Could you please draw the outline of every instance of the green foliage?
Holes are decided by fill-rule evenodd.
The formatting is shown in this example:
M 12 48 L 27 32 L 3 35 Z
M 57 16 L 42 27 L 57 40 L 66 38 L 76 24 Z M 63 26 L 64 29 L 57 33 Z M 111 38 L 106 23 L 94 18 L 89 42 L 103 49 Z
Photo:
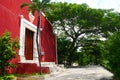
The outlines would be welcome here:
M 59 2 L 57 3 L 51 3 L 48 9 L 45 11 L 46 13 L 47 18 L 52 22 L 56 30 L 57 28 L 58 33 L 64 34 L 67 39 L 70 39 L 71 43 L 69 49 L 68 48 L 69 54 L 70 55 L 68 57 L 70 65 L 72 62 L 72 58 L 74 54 L 78 49 L 82 47 L 82 43 L 84 42 L 84 37 L 85 39 L 86 35 L 92 35 L 104 37 L 108 37 L 109 33 L 113 33 L 114 32 L 120 28 L 120 14 L 116 12 L 112 11 L 114 10 L 97 9 L 90 8 L 88 5 L 84 4 L 80 4 L 64 3 Z M 94 51 L 100 51 L 99 48 L 95 50 L 94 47 L 94 46 L 89 47 L 89 51 L 92 53 L 97 53 Z M 99 53 L 101 53 L 100 52 L 96 52 Z M 59 37 L 59 34 L 58 35 Z M 97 58 L 97 55 L 96 56 Z
M 67 60 L 69 53 L 68 49 L 71 42 L 68 40 L 64 38 L 57 38 L 57 43 L 58 57 L 58 63 L 61 64 L 63 64 L 66 60 L 67 62 Z
M 16 39 L 12 40 L 14 39 L 11 39 L 10 34 L 9 32 L 5 32 L 0 38 L 0 70 L 2 71 L 2 75 L 3 74 L 7 73 L 5 71 L 5 67 L 9 67 L 8 66 L 12 67 L 13 66 L 9 61 L 13 58 L 15 58 L 16 54 L 16 49 L 19 48 L 18 40 Z
M 106 57 L 109 61 L 109 65 L 112 72 L 114 73 L 115 77 L 119 78 L 120 80 L 120 61 L 119 63 L 120 59 L 120 47 L 119 49 L 120 45 L 120 32 L 115 32 L 114 35 L 110 36 L 108 40 L 107 40 L 105 45 L 106 51 Z
M 13 75 L 6 75 L 4 76 L 0 76 L 0 80 L 11 80 L 15 78 L 15 76 Z
M 82 63 L 83 65 L 88 64 L 100 64 L 101 53 L 101 49 L 99 48 L 101 48 L 100 43 L 103 41 L 101 41 L 99 36 L 92 34 L 87 34 L 89 35 L 84 35 L 86 36 L 83 40 L 81 44 L 81 50 L 80 50 L 83 57 L 82 58 L 83 63 L 82 61 Z
M 91 63 L 90 60 L 90 55 L 89 57 L 86 53 L 82 52 L 82 55 L 81 59 L 82 59 L 81 63 L 78 64 L 82 65 L 87 65 Z
M 70 54 L 69 51 L 69 49 L 71 42 L 70 40 L 63 37 L 61 38 L 57 38 L 57 48 L 58 52 L 57 50 L 58 54 L 58 63 L 60 64 L 64 64 L 67 68 L 68 64 L 69 59 L 68 58 Z M 79 59 L 82 59 L 80 58 L 79 57 L 79 53 L 77 51 L 73 54 L 75 55 L 70 55 L 72 56 L 71 60 L 72 58 L 72 62 L 78 62 Z M 81 56 L 80 55 L 80 57 L 81 57 Z
M 51 1 L 49 0 L 41 0 L 43 1 L 37 0 L 32 0 L 32 3 L 27 3 L 25 2 L 20 5 L 20 8 L 22 8 L 26 6 L 28 7 L 28 11 L 30 12 L 31 10 L 32 14 L 34 14 L 36 10 L 37 11 L 39 16 L 41 11 L 41 10 L 47 6 L 47 4 Z
M 57 25 L 54 26 L 57 27 L 59 25 L 59 27 L 67 27 L 65 28 L 69 27 L 69 30 L 66 30 L 74 34 L 74 32 L 73 27 L 78 29 L 78 31 L 76 29 L 76 32 L 77 34 L 79 30 L 81 32 L 82 32 L 81 29 L 87 29 L 87 31 L 85 30 L 83 30 L 84 32 L 85 34 L 85 32 L 89 31 L 92 32 L 95 28 L 96 32 L 101 30 L 101 32 L 112 31 L 112 32 L 115 31 L 115 27 L 118 28 L 119 28 L 120 24 L 119 20 L 120 18 L 120 14 L 117 12 L 112 11 L 114 10 L 97 9 L 90 8 L 88 5 L 84 4 L 75 4 L 63 3 L 59 2 L 61 3 L 51 3 L 49 8 L 46 12 L 47 18 L 55 24 L 59 24 Z M 89 30 L 93 29 L 92 31 Z M 65 31 L 64 28 L 63 30 Z M 56 23 L 57 22 L 59 23 Z

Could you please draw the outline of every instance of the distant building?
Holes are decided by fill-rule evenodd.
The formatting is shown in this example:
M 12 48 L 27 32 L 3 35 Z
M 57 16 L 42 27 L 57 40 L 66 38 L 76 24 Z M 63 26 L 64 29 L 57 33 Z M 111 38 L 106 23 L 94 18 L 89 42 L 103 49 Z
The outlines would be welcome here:
M 13 72 L 21 74 L 26 73 L 32 73 L 39 72 L 39 67 L 38 56 L 36 42 L 37 20 L 37 14 L 36 12 L 34 17 L 31 13 L 28 13 L 27 11 L 27 7 L 25 7 L 22 9 L 20 9 L 20 4 L 24 3 L 22 2 L 26 2 L 30 3 L 32 1 L 28 0 L 4 0 L 0 1 L 0 35 L 1 35 L 6 31 L 10 31 L 13 38 L 18 37 L 20 40 L 20 48 L 18 52 L 17 53 L 17 57 L 10 61 L 18 66 L 14 69 L 8 69 L 9 74 L 10 73 L 14 73 Z M 39 56 L 41 57 L 41 62 L 43 69 L 42 67 L 43 72 L 49 72 L 49 68 L 51 65 L 55 65 L 56 61 L 57 61 L 56 56 L 56 37 L 54 33 L 53 32 L 52 26 L 49 21 L 45 18 L 44 13 L 41 13 L 41 17 L 40 29 L 41 31 L 39 37 L 39 43 L 42 50 L 41 53 L 43 55 Z

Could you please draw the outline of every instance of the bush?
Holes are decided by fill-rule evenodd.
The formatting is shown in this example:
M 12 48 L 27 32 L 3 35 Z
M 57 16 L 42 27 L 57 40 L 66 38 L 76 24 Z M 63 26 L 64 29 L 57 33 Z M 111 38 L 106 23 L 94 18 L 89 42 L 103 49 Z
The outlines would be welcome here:
M 15 78 L 15 76 L 13 75 L 4 75 L 6 76 L 2 76 L 1 75 L 0 80 L 11 80 Z
M 10 63 L 10 61 L 13 57 L 14 59 L 16 55 L 16 49 L 19 48 L 18 39 L 12 39 L 9 32 L 5 32 L 1 37 L 0 35 L 0 70 L 2 73 L 2 75 L 6 74 L 6 67 L 12 67 L 13 65 L 14 64 Z

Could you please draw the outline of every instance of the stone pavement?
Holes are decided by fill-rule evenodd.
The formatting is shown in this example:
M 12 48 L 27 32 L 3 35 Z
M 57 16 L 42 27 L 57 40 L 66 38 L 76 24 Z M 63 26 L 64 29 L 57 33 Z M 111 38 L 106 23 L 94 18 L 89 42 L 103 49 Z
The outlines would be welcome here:
M 104 68 L 100 66 L 96 66 L 92 65 L 93 66 L 89 66 L 81 68 L 71 68 L 65 69 L 61 71 L 54 73 L 51 74 L 45 77 L 45 80 L 112 80 L 113 74 L 112 73 L 108 71 Z

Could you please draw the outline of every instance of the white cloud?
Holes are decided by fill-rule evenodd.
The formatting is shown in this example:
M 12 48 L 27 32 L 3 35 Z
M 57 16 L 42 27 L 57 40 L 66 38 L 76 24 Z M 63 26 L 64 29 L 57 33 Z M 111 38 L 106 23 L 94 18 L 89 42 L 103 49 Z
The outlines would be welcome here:
M 111 8 L 115 9 L 115 10 L 120 12 L 120 1 L 118 0 L 52 0 L 50 1 L 62 2 L 66 1 L 67 2 L 74 3 L 83 4 L 81 3 L 86 3 L 92 8 L 98 8 L 107 9 L 111 9 Z

